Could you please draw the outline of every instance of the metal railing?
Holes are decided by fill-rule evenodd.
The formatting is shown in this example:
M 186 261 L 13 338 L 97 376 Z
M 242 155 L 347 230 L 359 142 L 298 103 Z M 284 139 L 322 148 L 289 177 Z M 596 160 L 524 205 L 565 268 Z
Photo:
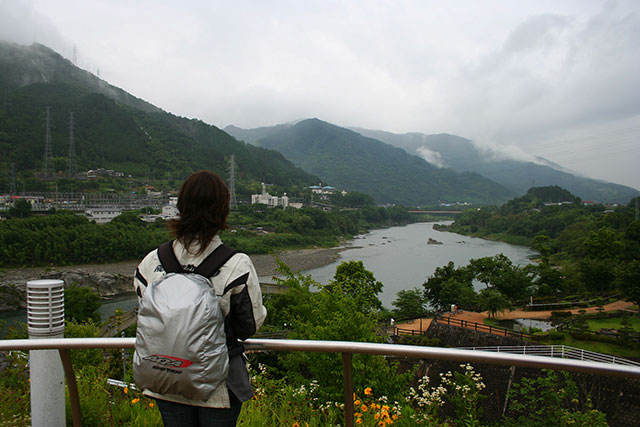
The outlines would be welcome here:
M 542 368 L 630 378 L 640 379 L 640 367 L 583 360 L 568 359 L 535 355 L 451 348 L 431 347 L 357 342 L 271 339 L 250 339 L 243 342 L 247 351 L 289 351 L 341 353 L 343 362 L 345 414 L 345 426 L 353 426 L 354 418 L 352 375 L 351 359 L 353 354 L 365 354 L 391 356 L 406 358 L 448 360 L 534 368 Z M 47 338 L 26 340 L 0 340 L 0 350 L 33 350 L 58 349 L 61 355 L 70 394 L 74 426 L 80 426 L 80 410 L 79 399 L 75 382 L 75 375 L 67 354 L 67 349 L 118 348 L 135 348 L 135 338 Z
M 582 349 L 563 345 L 540 345 L 536 346 L 502 346 L 480 347 L 458 347 L 461 349 L 507 353 L 539 356 L 577 360 L 612 364 L 616 364 L 640 367 L 640 363 L 611 355 L 603 354 Z

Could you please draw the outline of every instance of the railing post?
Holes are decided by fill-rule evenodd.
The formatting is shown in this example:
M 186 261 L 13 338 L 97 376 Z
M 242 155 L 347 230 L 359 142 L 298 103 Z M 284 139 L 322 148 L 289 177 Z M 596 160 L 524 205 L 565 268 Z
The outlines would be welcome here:
M 81 427 L 81 413 L 79 400 L 79 396 L 73 365 L 66 349 L 59 349 L 59 353 L 67 380 L 67 386 L 69 393 L 70 401 L 72 412 L 73 427 Z
M 342 353 L 343 365 L 344 391 L 344 407 L 345 427 L 353 427 L 354 423 L 353 391 L 352 368 L 352 353 Z

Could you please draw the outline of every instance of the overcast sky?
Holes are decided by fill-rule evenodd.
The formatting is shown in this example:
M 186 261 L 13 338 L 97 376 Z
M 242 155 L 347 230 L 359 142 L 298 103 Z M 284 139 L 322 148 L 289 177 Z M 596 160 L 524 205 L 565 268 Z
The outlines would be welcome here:
M 222 1 L 202 0 L 165 1 L 157 0 L 0 0 L 0 38 L 24 44 L 43 43 L 72 60 L 76 46 L 77 65 L 94 73 L 113 84 L 176 115 L 197 118 L 222 128 L 231 124 L 247 129 L 314 117 L 342 126 L 354 126 L 395 132 L 450 133 L 515 152 L 542 156 L 585 175 L 640 188 L 640 0 L 520 0 L 416 1 L 388 0 Z

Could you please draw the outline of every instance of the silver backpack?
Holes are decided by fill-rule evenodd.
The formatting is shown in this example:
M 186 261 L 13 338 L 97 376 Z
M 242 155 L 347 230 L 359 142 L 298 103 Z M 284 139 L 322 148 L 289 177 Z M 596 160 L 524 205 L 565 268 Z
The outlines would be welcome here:
M 134 380 L 139 387 L 159 394 L 170 394 L 179 395 L 189 399 L 206 401 L 217 387 L 224 383 L 228 374 L 229 358 L 225 328 L 225 320 L 220 307 L 220 296 L 216 295 L 209 278 L 215 275 L 219 268 L 237 251 L 222 244 L 198 266 L 194 272 L 183 271 L 173 252 L 171 241 L 159 246 L 158 254 L 166 274 L 159 280 L 151 283 L 147 288 L 139 304 L 136 345 L 133 361 Z

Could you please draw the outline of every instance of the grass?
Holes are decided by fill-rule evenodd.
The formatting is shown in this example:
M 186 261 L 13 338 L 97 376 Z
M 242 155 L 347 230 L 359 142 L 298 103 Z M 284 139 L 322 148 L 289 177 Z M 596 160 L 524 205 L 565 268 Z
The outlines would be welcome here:
M 622 317 L 617 318 L 599 319 L 588 319 L 587 322 L 591 331 L 597 331 L 602 328 L 613 329 L 619 329 L 621 326 Z M 640 331 L 640 316 L 630 316 L 629 319 L 631 325 L 635 331 Z
M 595 341 L 581 340 L 577 339 L 566 333 L 564 333 L 564 339 L 553 341 L 553 345 L 564 345 L 579 348 L 590 351 L 627 358 L 640 359 L 640 350 L 636 348 L 632 348 L 628 346 L 610 343 Z

